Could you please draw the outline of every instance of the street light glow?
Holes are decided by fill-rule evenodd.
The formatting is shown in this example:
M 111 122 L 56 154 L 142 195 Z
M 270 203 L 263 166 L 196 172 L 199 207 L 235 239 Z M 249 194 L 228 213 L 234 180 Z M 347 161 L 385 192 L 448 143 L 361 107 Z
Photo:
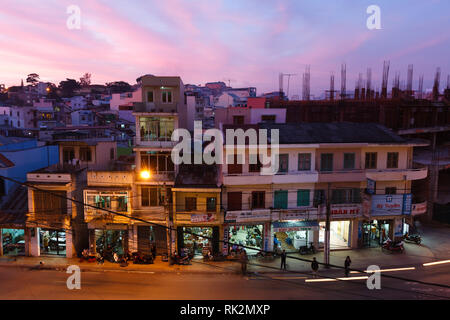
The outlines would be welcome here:
M 141 178 L 145 179 L 149 179 L 150 177 L 150 172 L 147 170 L 142 170 L 140 173 Z

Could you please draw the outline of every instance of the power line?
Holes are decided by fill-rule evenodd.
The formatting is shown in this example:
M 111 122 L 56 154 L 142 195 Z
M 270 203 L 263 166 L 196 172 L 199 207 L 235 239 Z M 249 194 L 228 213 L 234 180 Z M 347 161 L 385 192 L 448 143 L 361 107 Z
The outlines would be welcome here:
M 56 194 L 48 190 L 42 189 L 27 183 L 21 182 L 11 178 L 0 175 L 1 178 L 8 180 L 21 185 L 54 195 L 54 196 L 69 200 L 75 203 L 78 203 L 96 209 L 102 210 L 115 215 L 121 216 L 148 224 L 161 227 L 171 231 L 176 231 L 178 230 L 171 227 L 172 226 L 167 226 L 145 220 L 140 218 L 129 216 L 125 214 L 87 204 L 81 201 L 64 196 L 60 194 Z M 236 245 L 243 248 L 247 249 L 256 250 L 263 253 L 267 253 L 274 254 L 268 251 L 238 244 L 227 241 L 216 239 L 203 235 L 196 234 L 190 231 L 183 230 L 183 232 L 197 237 L 204 238 L 210 240 L 214 242 L 216 241 L 224 243 L 228 245 Z M 425 285 L 434 286 L 450 289 L 449 285 L 421 281 L 419 280 L 405 278 L 396 276 L 381 274 L 382 277 L 390 278 L 404 281 L 413 282 Z M 345 269 L 345 267 L 334 265 L 329 263 L 327 264 L 320 262 L 317 264 L 340 269 Z M 293 259 L 306 262 L 312 262 L 312 260 L 296 257 L 291 256 L 287 256 L 287 258 Z M 351 271 L 356 271 L 361 273 L 365 273 L 365 271 L 357 269 L 348 269 Z

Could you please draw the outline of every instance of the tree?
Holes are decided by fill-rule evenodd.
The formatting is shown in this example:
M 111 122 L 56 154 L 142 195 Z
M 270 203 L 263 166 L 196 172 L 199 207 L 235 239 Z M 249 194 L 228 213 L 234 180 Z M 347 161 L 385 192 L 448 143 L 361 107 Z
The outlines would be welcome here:
M 80 83 L 81 87 L 85 87 L 90 85 L 91 83 L 91 74 L 89 73 L 85 73 L 80 79 Z
M 111 93 L 120 93 L 127 92 L 131 91 L 131 86 L 127 82 L 121 81 L 114 81 L 116 82 L 112 82 L 106 83 L 106 85 L 110 90 Z
M 80 88 L 80 85 L 76 80 L 67 78 L 65 81 L 61 81 L 59 85 L 59 88 L 63 97 L 72 97 L 74 94 L 74 90 Z
M 29 83 L 34 86 L 35 85 L 39 82 L 39 75 L 35 73 L 32 73 L 27 76 L 26 82 Z

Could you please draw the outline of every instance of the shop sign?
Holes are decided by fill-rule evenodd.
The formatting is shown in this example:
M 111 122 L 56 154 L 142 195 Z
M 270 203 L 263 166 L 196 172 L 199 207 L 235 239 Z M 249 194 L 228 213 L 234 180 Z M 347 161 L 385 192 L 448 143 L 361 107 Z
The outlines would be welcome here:
M 211 213 L 209 214 L 192 214 L 191 217 L 191 222 L 197 223 L 200 222 L 211 222 L 215 220 L 215 215 Z
M 412 215 L 416 215 L 423 214 L 427 212 L 427 202 L 423 202 L 423 203 L 412 204 Z
M 394 215 L 400 215 L 404 214 L 408 215 L 411 214 L 411 200 L 412 198 L 411 194 L 395 194 L 391 195 L 372 195 L 372 209 L 371 216 Z
M 371 179 L 367 179 L 367 191 L 368 193 L 373 195 L 374 193 L 375 195 L 376 185 L 376 181 Z
M 229 229 L 228 227 L 224 227 L 224 234 L 223 241 L 224 239 L 223 245 L 223 249 L 222 254 L 224 255 L 228 255 L 228 250 L 229 234 Z
M 403 225 L 404 227 L 403 220 L 401 219 L 395 219 L 394 228 L 394 237 L 402 237 L 403 235 Z
M 226 217 L 226 221 L 229 222 L 231 221 L 236 222 L 263 221 L 266 220 L 270 220 L 270 210 L 254 210 L 252 211 L 239 211 L 231 212 L 227 213 Z
M 361 212 L 361 206 L 357 205 L 342 206 L 334 205 L 332 206 L 331 207 L 331 215 L 359 215 Z M 326 208 L 324 205 L 321 209 L 321 213 L 322 215 L 326 214 Z

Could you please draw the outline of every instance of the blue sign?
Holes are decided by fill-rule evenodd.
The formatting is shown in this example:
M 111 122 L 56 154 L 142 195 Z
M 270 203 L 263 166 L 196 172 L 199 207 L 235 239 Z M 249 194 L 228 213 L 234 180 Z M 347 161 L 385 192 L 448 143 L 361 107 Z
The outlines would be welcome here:
M 376 186 L 376 181 L 371 179 L 367 179 L 367 192 L 370 194 L 375 194 Z
M 411 215 L 412 209 L 412 194 L 404 194 L 403 197 L 403 207 L 402 214 L 407 215 Z

